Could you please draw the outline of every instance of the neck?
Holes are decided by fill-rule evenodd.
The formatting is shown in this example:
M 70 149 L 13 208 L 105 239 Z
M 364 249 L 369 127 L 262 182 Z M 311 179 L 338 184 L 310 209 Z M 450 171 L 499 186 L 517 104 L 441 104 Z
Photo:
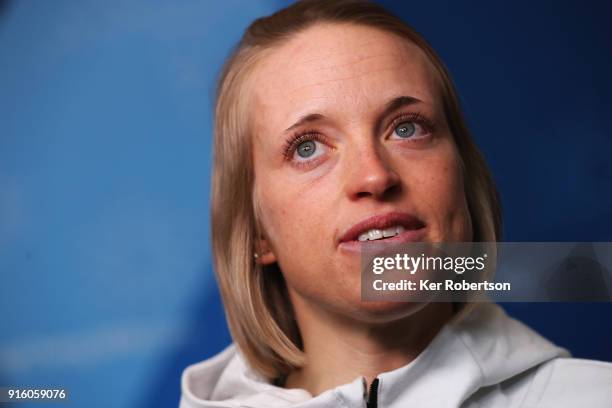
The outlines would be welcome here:
M 452 303 L 430 303 L 411 315 L 388 322 L 363 322 L 331 313 L 320 309 L 314 310 L 292 295 L 293 303 L 306 357 L 305 365 L 289 374 L 284 387 L 305 389 L 313 395 L 317 395 L 336 386 L 350 382 L 361 376 L 370 384 L 380 373 L 393 370 L 411 362 L 419 355 L 453 314 Z

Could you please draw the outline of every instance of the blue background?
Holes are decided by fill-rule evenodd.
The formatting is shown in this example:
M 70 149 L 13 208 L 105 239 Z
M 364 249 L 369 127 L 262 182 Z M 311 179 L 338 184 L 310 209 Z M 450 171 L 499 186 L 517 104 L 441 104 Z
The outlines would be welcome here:
M 211 145 L 211 109 L 215 78 L 225 57 L 249 22 L 288 3 L 279 1 L 41 1 L 0 2 L 0 320 L 0 385 L 56 385 L 72 389 L 72 406 L 121 407 L 177 406 L 180 371 L 187 365 L 211 356 L 230 342 L 212 273 L 208 228 L 208 209 Z M 506 241 L 612 241 L 612 139 L 611 124 L 612 81 L 610 7 L 606 2 L 515 1 L 493 2 L 430 1 L 426 2 L 382 2 L 423 33 L 446 62 L 455 78 L 471 128 L 493 171 L 503 199 Z M 612 360 L 612 304 L 510 304 L 506 309 L 579 357 Z

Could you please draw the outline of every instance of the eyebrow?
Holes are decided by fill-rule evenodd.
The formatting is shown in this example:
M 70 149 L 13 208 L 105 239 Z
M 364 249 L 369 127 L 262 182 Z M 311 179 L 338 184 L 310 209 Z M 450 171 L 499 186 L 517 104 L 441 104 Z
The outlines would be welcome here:
M 383 118 L 401 107 L 418 103 L 423 101 L 411 96 L 398 96 L 389 101 L 386 105 L 379 117 L 376 124 L 376 129 L 379 129 Z M 319 113 L 310 113 L 302 116 L 292 125 L 283 132 L 288 132 L 307 123 L 315 122 L 323 119 L 326 117 Z

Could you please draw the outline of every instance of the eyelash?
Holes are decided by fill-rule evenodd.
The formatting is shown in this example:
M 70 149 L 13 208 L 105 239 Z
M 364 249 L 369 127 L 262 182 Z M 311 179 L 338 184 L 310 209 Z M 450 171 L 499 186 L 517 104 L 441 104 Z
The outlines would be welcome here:
M 423 114 L 419 112 L 412 112 L 410 113 L 405 113 L 401 114 L 392 121 L 390 125 L 388 130 L 392 130 L 400 124 L 407 121 L 415 122 L 423 127 L 425 131 L 432 134 L 435 130 L 435 126 L 433 122 Z
M 296 148 L 303 142 L 309 140 L 315 140 L 325 144 L 326 139 L 323 135 L 313 130 L 307 130 L 307 131 L 295 133 L 287 140 L 283 149 L 283 154 L 286 160 L 291 160 L 291 159 Z
M 286 160 L 290 161 L 296 148 L 301 143 L 308 140 L 315 140 L 325 144 L 326 138 L 315 130 L 308 130 L 301 132 L 297 132 L 288 138 L 283 148 L 283 155 Z M 429 133 L 433 133 L 435 127 L 434 123 L 420 112 L 412 112 L 410 113 L 404 113 L 399 115 L 393 120 L 389 126 L 391 130 L 403 122 L 410 121 L 414 122 L 420 125 Z

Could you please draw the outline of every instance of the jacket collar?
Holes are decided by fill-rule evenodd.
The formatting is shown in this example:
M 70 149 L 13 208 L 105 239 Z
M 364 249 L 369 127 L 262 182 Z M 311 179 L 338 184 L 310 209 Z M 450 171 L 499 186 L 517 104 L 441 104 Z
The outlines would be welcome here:
M 556 357 L 569 355 L 565 350 L 555 346 L 521 323 L 507 316 L 499 306 L 489 303 L 476 304 L 468 313 L 448 322 L 419 356 L 406 366 L 379 375 L 378 398 L 379 406 L 395 408 L 404 407 L 410 400 L 410 405 L 422 407 L 456 407 L 481 388 L 502 382 Z M 312 408 L 331 406 L 363 406 L 365 388 L 363 378 L 358 378 L 351 382 L 327 391 L 313 398 L 307 391 L 299 389 L 285 389 L 274 385 L 251 369 L 233 344 L 214 358 L 187 368 L 183 374 L 181 408 L 228 407 L 246 406 Z

